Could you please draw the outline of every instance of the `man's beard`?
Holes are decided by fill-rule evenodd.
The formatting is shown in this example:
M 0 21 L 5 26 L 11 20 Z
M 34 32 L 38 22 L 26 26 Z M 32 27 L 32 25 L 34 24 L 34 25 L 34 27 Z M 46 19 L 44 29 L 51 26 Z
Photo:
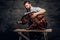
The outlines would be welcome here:
M 27 12 L 30 12 L 30 8 L 26 8 Z

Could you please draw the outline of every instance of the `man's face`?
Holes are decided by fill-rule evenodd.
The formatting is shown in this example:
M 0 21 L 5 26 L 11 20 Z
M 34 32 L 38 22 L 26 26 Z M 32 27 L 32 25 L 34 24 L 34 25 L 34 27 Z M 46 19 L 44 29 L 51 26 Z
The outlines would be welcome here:
M 28 9 L 31 8 L 31 4 L 29 4 L 28 2 L 23 6 Z

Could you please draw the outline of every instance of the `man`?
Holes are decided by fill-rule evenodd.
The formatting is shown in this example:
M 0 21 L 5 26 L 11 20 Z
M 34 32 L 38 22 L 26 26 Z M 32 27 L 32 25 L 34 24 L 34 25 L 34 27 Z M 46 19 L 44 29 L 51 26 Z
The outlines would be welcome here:
M 24 4 L 25 9 L 26 9 L 25 15 L 29 13 L 30 12 L 37 12 L 33 14 L 32 17 L 34 17 L 40 14 L 44 14 L 46 11 L 46 10 L 39 7 L 33 7 L 30 2 L 31 1 L 25 1 Z M 37 33 L 31 32 L 33 33 L 29 33 L 30 39 L 31 40 L 41 40 L 42 34 L 41 33 Z M 29 27 L 30 26 L 31 22 L 30 20 L 28 23 Z M 21 22 L 21 21 L 20 20 L 20 22 Z M 18 21 L 18 23 L 19 23 L 19 22 Z
M 26 10 L 27 13 L 24 14 L 27 14 L 29 12 L 31 12 L 35 11 L 37 13 L 35 13 L 31 16 L 34 17 L 39 14 L 43 14 L 47 11 L 46 10 L 39 7 L 33 7 L 30 2 L 31 1 L 25 1 L 24 3 L 24 7 L 25 7 L 27 11 Z

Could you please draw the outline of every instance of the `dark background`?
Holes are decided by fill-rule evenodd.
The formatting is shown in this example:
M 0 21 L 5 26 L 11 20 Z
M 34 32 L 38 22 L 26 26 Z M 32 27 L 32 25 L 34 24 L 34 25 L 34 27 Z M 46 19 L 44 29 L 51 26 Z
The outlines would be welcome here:
M 16 23 L 17 21 L 21 19 L 21 18 L 24 14 L 25 10 L 23 6 L 23 2 L 26 0 L 0 0 L 0 40 L 18 40 L 19 35 L 17 33 L 13 32 L 14 29 L 19 28 L 26 28 L 27 27 L 27 23 L 26 25 L 21 25 Z M 53 30 L 53 32 L 49 33 L 48 34 L 48 40 L 60 40 L 60 1 L 58 0 L 30 0 L 33 6 L 38 6 L 47 10 L 47 12 L 45 13 L 48 20 L 48 28 L 52 28 Z

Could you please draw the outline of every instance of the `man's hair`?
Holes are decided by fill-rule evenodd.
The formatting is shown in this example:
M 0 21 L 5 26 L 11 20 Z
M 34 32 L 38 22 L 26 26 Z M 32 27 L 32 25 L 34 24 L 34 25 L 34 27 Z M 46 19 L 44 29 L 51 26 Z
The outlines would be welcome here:
M 25 5 L 26 3 L 30 3 L 28 4 L 32 3 L 28 0 L 26 2 L 25 0 L 23 4 Z

